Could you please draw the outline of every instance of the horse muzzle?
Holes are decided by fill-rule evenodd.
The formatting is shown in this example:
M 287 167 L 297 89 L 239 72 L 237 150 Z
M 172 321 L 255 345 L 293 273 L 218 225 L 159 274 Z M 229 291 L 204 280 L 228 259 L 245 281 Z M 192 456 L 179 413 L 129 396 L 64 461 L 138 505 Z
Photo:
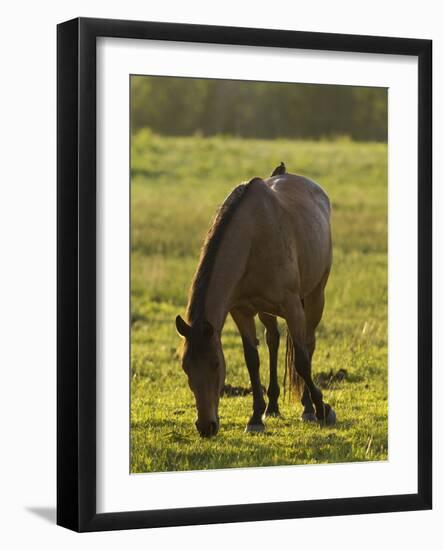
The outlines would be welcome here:
M 219 421 L 211 421 L 208 423 L 202 423 L 197 420 L 195 424 L 196 427 L 201 437 L 207 438 L 215 436 L 218 433 L 219 429 Z

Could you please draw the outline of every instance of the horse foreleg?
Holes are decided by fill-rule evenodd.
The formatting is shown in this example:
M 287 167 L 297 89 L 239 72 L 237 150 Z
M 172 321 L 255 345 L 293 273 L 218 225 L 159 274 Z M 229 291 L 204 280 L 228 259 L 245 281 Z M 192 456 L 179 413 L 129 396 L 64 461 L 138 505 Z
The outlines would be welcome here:
M 302 378 L 315 408 L 316 417 L 320 422 L 333 423 L 335 420 L 335 414 L 329 405 L 324 403 L 322 392 L 313 382 L 311 368 L 311 361 L 307 339 L 307 330 L 305 313 L 301 299 L 297 296 L 291 296 L 285 305 L 285 317 L 294 347 L 294 365 L 297 372 Z
M 270 371 L 269 384 L 267 393 L 269 400 L 265 413 L 266 416 L 280 416 L 280 413 L 278 405 L 278 400 L 280 393 L 277 374 L 277 365 L 280 336 L 276 317 L 272 315 L 264 313 L 259 313 L 259 317 L 266 330 L 266 342 L 268 347 L 269 353 Z
M 260 366 L 257 348 L 257 343 L 255 322 L 253 316 L 248 316 L 238 310 L 234 310 L 231 314 L 237 326 L 241 336 L 243 345 L 245 359 L 251 382 L 253 398 L 253 413 L 247 424 L 246 429 L 247 432 L 263 432 L 265 427 L 262 419 L 266 405 L 263 395 L 263 389 L 261 384 L 259 368 Z

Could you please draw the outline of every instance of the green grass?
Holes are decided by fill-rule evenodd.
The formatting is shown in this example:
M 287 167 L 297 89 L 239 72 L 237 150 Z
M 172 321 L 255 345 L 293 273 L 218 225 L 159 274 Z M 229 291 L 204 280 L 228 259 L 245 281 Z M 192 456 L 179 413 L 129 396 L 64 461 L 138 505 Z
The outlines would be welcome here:
M 386 460 L 388 456 L 387 293 L 387 145 L 355 143 L 344 140 L 328 142 L 244 140 L 233 138 L 163 138 L 142 130 L 132 140 L 131 358 L 131 472 L 142 472 L 377 460 Z M 302 408 L 298 402 L 281 397 L 282 419 L 267 419 L 265 434 L 256 435 L 243 433 L 252 408 L 252 396 L 222 397 L 220 406 L 221 430 L 215 439 L 202 440 L 194 429 L 195 405 L 177 356 L 179 341 L 174 324 L 175 315 L 184 313 L 189 285 L 197 264 L 200 246 L 216 208 L 234 186 L 255 176 L 267 176 L 282 159 L 290 171 L 305 175 L 319 182 L 329 194 L 333 209 L 334 265 L 327 288 L 325 312 L 317 334 L 317 347 L 313 363 L 314 376 L 322 383 L 325 398 L 335 409 L 339 422 L 332 428 L 304 424 L 299 420 Z M 250 384 L 244 362 L 240 338 L 229 318 L 222 335 L 227 367 L 227 384 L 248 388 Z M 261 325 L 257 324 L 260 343 L 262 383 L 268 384 L 268 358 Z M 279 378 L 282 383 L 284 367 L 284 341 L 282 337 L 279 362 Z M 328 374 L 346 370 L 345 380 L 328 383 Z M 281 333 L 285 333 L 284 323 L 280 322 Z

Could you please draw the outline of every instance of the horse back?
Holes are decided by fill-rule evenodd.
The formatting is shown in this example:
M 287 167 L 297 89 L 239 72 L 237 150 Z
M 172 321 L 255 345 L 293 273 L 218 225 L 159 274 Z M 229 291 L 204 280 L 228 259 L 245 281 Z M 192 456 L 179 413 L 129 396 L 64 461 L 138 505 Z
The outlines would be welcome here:
M 315 217 L 321 215 L 329 221 L 331 208 L 328 196 L 321 186 L 315 182 L 305 177 L 293 174 L 283 174 L 285 175 L 271 177 L 265 180 L 266 185 L 276 194 L 282 208 L 292 213 L 308 210 L 310 216 Z
M 326 272 L 330 270 L 332 259 L 332 248 L 330 226 L 330 202 L 326 193 L 318 184 L 304 177 L 291 174 L 285 174 L 266 179 L 254 188 L 255 202 L 254 212 L 256 231 L 255 245 L 252 250 L 255 258 L 254 264 L 261 263 L 261 272 L 265 271 L 269 280 L 278 280 L 297 289 L 301 295 L 306 295 L 316 288 Z

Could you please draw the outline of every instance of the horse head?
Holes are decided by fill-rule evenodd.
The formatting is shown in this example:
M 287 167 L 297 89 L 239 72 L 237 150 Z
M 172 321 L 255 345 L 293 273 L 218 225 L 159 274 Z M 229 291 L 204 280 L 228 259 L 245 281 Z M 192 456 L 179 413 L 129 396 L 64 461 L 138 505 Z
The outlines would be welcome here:
M 218 410 L 220 395 L 224 385 L 226 370 L 225 362 L 219 335 L 214 330 L 211 324 L 206 320 L 198 321 L 191 326 L 184 321 L 181 317 L 177 315 L 176 326 L 178 332 L 184 339 L 184 343 L 182 355 L 182 367 L 188 379 L 189 386 L 195 397 L 197 412 L 196 428 L 202 437 L 210 437 L 216 435 L 219 429 L 219 419 Z

